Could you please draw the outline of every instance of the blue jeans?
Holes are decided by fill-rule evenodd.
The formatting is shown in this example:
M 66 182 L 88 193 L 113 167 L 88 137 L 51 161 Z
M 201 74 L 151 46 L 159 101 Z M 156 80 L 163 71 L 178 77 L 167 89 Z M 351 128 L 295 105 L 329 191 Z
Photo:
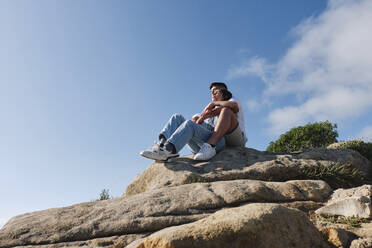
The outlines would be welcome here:
M 178 114 L 174 114 L 167 123 L 162 130 L 160 134 L 166 138 L 168 142 L 172 143 L 175 147 L 177 152 L 178 152 L 187 144 L 192 152 L 195 153 L 199 152 L 200 148 L 211 136 L 214 130 L 214 126 L 205 122 L 201 124 L 198 124 L 190 120 L 186 120 L 182 115 Z M 225 147 L 225 140 L 223 136 L 216 145 L 216 150 L 217 152 L 221 150 Z

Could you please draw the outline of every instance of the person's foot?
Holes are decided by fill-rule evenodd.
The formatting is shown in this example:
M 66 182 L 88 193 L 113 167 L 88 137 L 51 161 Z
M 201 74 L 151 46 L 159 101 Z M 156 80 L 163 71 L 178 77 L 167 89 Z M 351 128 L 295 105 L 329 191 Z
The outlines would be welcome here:
M 167 150 L 163 147 L 160 147 L 160 144 L 155 142 L 153 146 L 150 149 L 142 151 L 140 153 L 142 156 L 150 159 L 162 161 L 165 161 L 170 158 L 180 156 L 176 153 L 172 153 L 172 152 Z
M 210 159 L 216 155 L 216 151 L 214 147 L 213 147 L 209 144 L 208 143 L 204 143 L 197 154 L 194 155 L 194 160 L 205 161 Z

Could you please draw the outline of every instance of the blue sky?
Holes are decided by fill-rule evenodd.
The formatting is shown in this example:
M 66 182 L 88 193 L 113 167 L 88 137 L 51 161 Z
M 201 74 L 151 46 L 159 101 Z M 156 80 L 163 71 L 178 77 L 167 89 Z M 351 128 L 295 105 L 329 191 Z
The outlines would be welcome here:
M 315 121 L 329 120 L 337 124 L 341 141 L 361 137 L 370 141 L 372 137 L 371 111 L 372 101 L 372 36 L 369 30 L 372 25 L 372 3 L 367 0 L 315 0 L 217 1 L 207 0 L 173 1 L 169 0 L 153 1 L 34 0 L 1 0 L 0 5 L 0 138 L 0 193 L 3 199 L 0 209 L 0 225 L 13 216 L 26 212 L 64 206 L 96 199 L 102 189 L 109 189 L 112 196 L 120 196 L 133 178 L 147 167 L 151 161 L 139 156 L 139 151 L 149 147 L 170 115 L 177 112 L 189 117 L 203 109 L 210 101 L 209 86 L 210 81 L 226 81 L 231 91 L 243 103 L 248 137 L 247 147 L 263 150 L 282 133 L 295 126 Z

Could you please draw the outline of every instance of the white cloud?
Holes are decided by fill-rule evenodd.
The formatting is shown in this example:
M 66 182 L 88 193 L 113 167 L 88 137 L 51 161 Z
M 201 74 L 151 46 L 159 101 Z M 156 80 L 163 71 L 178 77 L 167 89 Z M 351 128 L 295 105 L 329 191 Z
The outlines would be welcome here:
M 372 142 L 372 126 L 367 126 L 365 127 L 364 127 L 362 131 L 357 135 L 357 138 L 361 139 L 368 142 Z
M 264 58 L 256 57 L 252 57 L 254 58 L 251 58 L 247 61 L 243 62 L 240 66 L 236 67 L 230 68 L 228 72 L 227 79 L 232 79 L 237 77 L 241 77 L 250 75 L 254 75 L 260 77 L 266 83 L 272 66 L 268 64 Z
M 363 112 L 368 104 L 368 100 L 370 96 L 368 92 L 343 89 L 339 89 L 328 92 L 330 93 L 312 97 L 299 106 L 289 106 L 273 110 L 269 115 L 269 121 L 272 125 L 271 128 L 271 132 L 275 134 L 279 134 L 297 125 L 302 125 L 312 120 L 322 121 L 329 120 L 339 120 L 344 118 L 345 116 L 350 117 L 355 117 L 359 115 Z
M 272 110 L 268 117 L 271 132 L 277 135 L 290 128 L 310 121 L 329 120 L 335 122 L 349 118 L 355 118 L 366 112 L 368 108 L 372 107 L 372 34 L 371 30 L 372 24 L 372 0 L 330 0 L 327 8 L 321 15 L 307 19 L 292 30 L 296 37 L 296 42 L 289 48 L 284 56 L 276 63 L 271 65 L 267 64 L 265 59 L 255 57 L 238 67 L 229 70 L 230 77 L 253 75 L 260 77 L 266 86 L 262 96 L 265 99 L 271 99 L 275 96 L 280 97 L 286 97 L 292 94 L 297 96 L 298 104 L 291 106 L 285 106 Z
M 258 111 L 261 107 L 262 105 L 255 99 L 251 99 L 247 101 L 246 104 L 246 105 L 248 109 L 248 111 L 253 112 L 254 112 Z

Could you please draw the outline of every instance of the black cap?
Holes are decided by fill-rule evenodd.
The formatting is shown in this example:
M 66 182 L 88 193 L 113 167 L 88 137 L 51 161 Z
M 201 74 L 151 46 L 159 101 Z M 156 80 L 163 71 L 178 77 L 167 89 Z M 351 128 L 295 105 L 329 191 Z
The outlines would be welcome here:
M 225 88 L 227 91 L 227 87 L 225 83 L 221 82 L 212 82 L 210 85 L 210 90 L 213 86 L 222 87 L 220 88 Z

